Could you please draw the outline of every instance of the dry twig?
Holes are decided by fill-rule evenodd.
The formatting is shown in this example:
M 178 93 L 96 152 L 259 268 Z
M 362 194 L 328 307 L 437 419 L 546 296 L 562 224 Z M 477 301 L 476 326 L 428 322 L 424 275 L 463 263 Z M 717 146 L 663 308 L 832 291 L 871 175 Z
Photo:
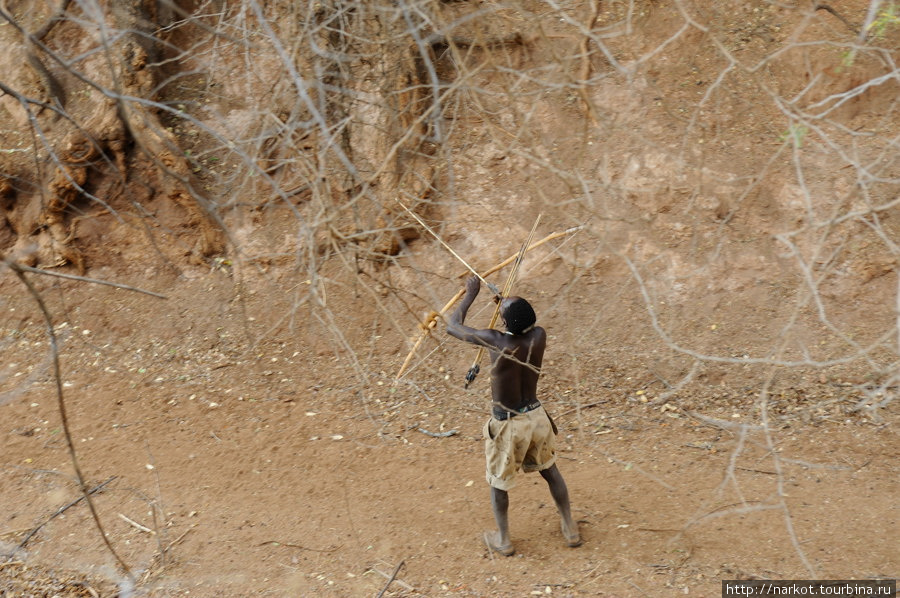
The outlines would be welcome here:
M 13 551 L 9 554 L 8 558 L 12 558 L 19 550 L 23 549 L 31 538 L 46 525 L 69 509 L 85 499 L 85 493 L 55 511 L 48 519 L 30 530 Z M 117 478 L 117 476 L 111 476 L 110 478 L 90 489 L 86 495 L 92 495 L 100 491 L 111 482 Z
M 400 570 L 406 562 L 401 560 L 392 573 L 385 585 L 379 593 L 377 598 L 382 598 L 389 586 L 393 583 L 397 576 Z

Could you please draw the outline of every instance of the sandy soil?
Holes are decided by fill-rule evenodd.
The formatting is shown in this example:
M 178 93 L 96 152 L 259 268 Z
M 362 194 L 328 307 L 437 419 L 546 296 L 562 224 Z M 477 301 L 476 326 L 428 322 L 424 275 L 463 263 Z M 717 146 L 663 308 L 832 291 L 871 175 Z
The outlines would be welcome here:
M 719 597 L 722 579 L 862 579 L 900 576 L 900 529 L 896 387 L 873 375 L 897 360 L 894 340 L 897 260 L 864 224 L 840 221 L 841 243 L 804 228 L 791 239 L 816 268 L 818 304 L 808 297 L 795 259 L 775 237 L 802 226 L 805 194 L 843 199 L 856 182 L 813 133 L 791 154 L 778 111 L 750 99 L 766 85 L 789 97 L 805 86 L 823 96 L 852 84 L 832 68 L 840 58 L 802 45 L 803 37 L 846 35 L 845 27 L 822 10 L 810 17 L 767 3 L 734 3 L 732 13 L 709 16 L 723 45 L 708 44 L 711 33 L 690 29 L 631 78 L 600 77 L 587 92 L 601 118 L 589 122 L 578 89 L 552 84 L 518 115 L 530 125 L 459 120 L 452 161 L 456 197 L 441 198 L 444 237 L 482 269 L 515 252 L 539 212 L 547 212 L 538 236 L 579 224 L 580 232 L 549 244 L 526 260 L 516 289 L 532 301 L 550 337 L 540 395 L 560 427 L 559 462 L 585 542 L 573 550 L 564 545 L 552 501 L 539 475 L 524 476 L 512 493 L 511 522 L 516 555 L 506 559 L 487 552 L 481 534 L 493 525 L 484 475 L 481 430 L 489 411 L 486 372 L 466 391 L 461 385 L 474 353 L 436 328 L 418 351 L 409 374 L 394 381 L 424 312 L 438 308 L 460 288 L 458 263 L 426 236 L 405 247 L 394 263 L 349 267 L 350 253 L 321 260 L 314 280 L 295 266 L 295 207 L 260 205 L 226 221 L 243 254 L 201 265 L 184 257 L 196 238 L 178 206 L 158 203 L 151 244 L 123 199 L 124 221 L 99 213 L 78 228 L 88 276 L 161 293 L 165 298 L 90 283 L 29 275 L 50 311 L 59 340 L 62 391 L 75 449 L 103 527 L 130 576 L 109 553 L 77 486 L 63 430 L 46 324 L 32 297 L 7 268 L 0 272 L 0 556 L 0 597 L 27 596 L 524 596 Z M 654 2 L 633 18 L 641 36 L 631 46 L 608 40 L 623 64 L 660 47 L 684 22 L 675 6 Z M 886 85 L 849 102 L 839 121 L 848 130 L 894 130 L 886 114 L 897 89 Z M 567 29 L 510 55 L 537 78 L 561 56 L 577 56 L 580 39 Z M 803 60 L 788 52 L 772 68 L 720 77 L 725 49 L 749 63 L 786 41 L 796 41 Z M 598 15 L 597 28 L 621 19 L 627 3 L 612 3 Z M 469 322 L 486 326 L 491 305 L 482 297 Z M 472 80 L 486 89 L 504 76 L 496 71 Z M 900 223 L 882 213 L 885 236 L 897 235 Z M 488 112 L 509 101 L 487 96 L 480 108 Z M 596 53 L 589 72 L 602 74 L 609 65 Z M 872 202 L 896 197 L 873 185 Z M 805 187 L 789 182 L 802 161 Z M 853 2 L 848 14 L 863 13 L 867 2 Z M 817 88 L 807 76 L 828 71 Z M 853 141 L 864 155 L 870 137 Z
M 754 392 L 699 385 L 660 405 L 658 386 L 633 377 L 627 363 L 586 369 L 578 385 L 550 367 L 543 385 L 547 404 L 561 426 L 559 460 L 586 543 L 575 550 L 564 547 L 552 502 L 539 475 L 525 476 L 512 494 L 512 530 L 518 553 L 512 558 L 491 557 L 480 539 L 491 523 L 480 436 L 488 396 L 483 377 L 467 392 L 460 385 L 470 351 L 447 342 L 431 357 L 441 370 L 412 384 L 391 385 L 391 375 L 405 353 L 399 350 L 381 360 L 386 376 L 374 376 L 371 394 L 352 393 L 354 372 L 329 349 L 299 342 L 283 329 L 269 334 L 248 351 L 239 323 L 257 331 L 279 312 L 259 296 L 236 302 L 231 279 L 222 272 L 196 272 L 195 278 L 154 279 L 152 288 L 169 296 L 164 300 L 81 283 L 40 281 L 52 309 L 68 314 L 60 323 L 64 392 L 79 457 L 90 487 L 107 482 L 94 496 L 108 536 L 148 596 L 376 595 L 402 563 L 386 595 L 492 595 L 717 596 L 722 578 L 864 578 L 897 574 L 897 440 L 893 404 L 875 420 L 845 413 L 839 385 L 821 385 L 778 399 L 781 407 L 764 435 Z M 42 526 L 1 570 L 8 595 L 28 595 L 29 584 L 57 584 L 71 595 L 87 595 L 87 586 L 107 596 L 122 580 L 82 502 L 52 516 L 79 496 L 62 435 L 41 321 L 6 274 L 3 311 L 22 319 L 3 374 L 32 376 L 33 382 L 4 405 L 3 550 L 15 549 L 38 524 Z M 559 360 L 558 345 L 549 347 L 548 358 Z M 75 571 L 84 587 L 65 581 Z

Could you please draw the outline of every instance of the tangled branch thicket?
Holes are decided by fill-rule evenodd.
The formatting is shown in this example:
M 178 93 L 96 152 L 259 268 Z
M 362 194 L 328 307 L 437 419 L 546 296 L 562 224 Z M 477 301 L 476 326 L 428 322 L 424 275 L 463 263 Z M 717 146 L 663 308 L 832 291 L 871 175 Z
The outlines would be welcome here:
M 0 247 L 11 261 L 46 268 L 72 264 L 84 271 L 102 265 L 153 263 L 181 269 L 188 261 L 233 272 L 235 279 L 293 297 L 284 325 L 302 309 L 329 332 L 364 387 L 384 365 L 348 329 L 357 315 L 333 311 L 322 283 L 343 273 L 394 338 L 409 338 L 424 311 L 436 311 L 457 288 L 458 267 L 425 238 L 399 202 L 423 216 L 483 269 L 515 249 L 539 211 L 549 231 L 584 226 L 572 240 L 532 257 L 522 282 L 523 292 L 544 290 L 542 315 L 560 328 L 568 349 L 559 366 L 577 385 L 591 366 L 643 364 L 661 382 L 658 402 L 674 401 L 685 387 L 735 376 L 753 391 L 763 432 L 770 429 L 775 389 L 787 378 L 854 384 L 841 409 L 873 416 L 892 402 L 899 382 L 898 184 L 900 179 L 897 55 L 900 31 L 893 0 L 860 0 L 837 3 L 672 0 L 467 2 L 451 0 L 112 2 L 34 2 L 6 0 L 3 9 L 0 115 Z M 437 370 L 421 358 L 407 379 L 431 376 Z M 639 312 L 635 331 L 616 330 L 616 323 Z M 723 313 L 744 315 L 719 335 Z

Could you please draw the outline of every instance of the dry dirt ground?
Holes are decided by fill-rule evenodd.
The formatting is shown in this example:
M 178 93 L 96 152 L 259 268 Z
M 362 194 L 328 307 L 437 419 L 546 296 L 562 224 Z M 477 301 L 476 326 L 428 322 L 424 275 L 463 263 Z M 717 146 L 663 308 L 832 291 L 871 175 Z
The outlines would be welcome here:
M 371 393 L 356 394 L 352 368 L 328 346 L 298 341 L 281 318 L 280 302 L 253 294 L 241 297 L 227 272 L 185 269 L 183 276 L 125 277 L 125 282 L 167 294 L 167 300 L 72 281 L 36 280 L 58 320 L 65 397 L 76 446 L 90 488 L 107 482 L 93 497 L 110 539 L 137 579 L 139 595 L 162 596 L 375 596 L 399 568 L 385 595 L 482 596 L 490 595 L 719 596 L 721 578 L 865 578 L 898 575 L 898 450 L 896 401 L 880 412 L 877 420 L 845 413 L 854 402 L 841 383 L 798 385 L 774 397 L 768 435 L 760 430 L 758 390 L 698 384 L 659 404 L 660 384 L 605 337 L 578 380 L 549 366 L 543 385 L 546 401 L 561 427 L 559 460 L 586 543 L 575 550 L 564 547 L 552 503 L 540 476 L 527 476 L 512 493 L 512 534 L 519 552 L 509 559 L 489 555 L 480 534 L 492 526 L 480 436 L 487 406 L 484 374 L 468 392 L 460 384 L 472 352 L 446 342 L 430 356 L 438 371 L 412 385 L 391 385 L 392 376 L 406 352 L 401 343 L 379 360 L 385 376 L 374 375 Z M 6 335 L 3 377 L 22 392 L 4 394 L 0 540 L 13 559 L 0 565 L 0 585 L 7 596 L 112 594 L 128 585 L 105 548 L 83 502 L 53 516 L 79 496 L 62 436 L 43 323 L 8 271 L 2 279 L 4 321 L 18 326 Z M 365 309 L 342 292 L 334 292 L 335 309 Z M 551 331 L 550 364 L 561 361 L 561 339 Z M 250 338 L 277 325 L 249 350 Z
M 79 228 L 89 276 L 161 293 L 165 299 L 89 283 L 29 275 L 48 306 L 59 338 L 61 385 L 75 448 L 109 541 L 131 571 L 127 576 L 108 551 L 79 493 L 63 433 L 46 325 L 25 288 L 7 268 L 0 272 L 0 556 L 0 598 L 27 596 L 390 596 L 720 596 L 721 579 L 900 578 L 900 529 L 896 387 L 885 388 L 879 409 L 859 409 L 874 362 L 891 361 L 878 354 L 840 368 L 778 368 L 740 360 L 771 353 L 803 287 L 770 242 L 784 216 L 794 217 L 790 190 L 774 187 L 742 195 L 737 176 L 704 196 L 691 168 L 679 169 L 690 111 L 722 69 L 695 30 L 627 86 L 611 79 L 597 84 L 595 101 L 616 108 L 587 133 L 578 94 L 561 91 L 527 113 L 550 165 L 569 164 L 593 185 L 598 217 L 563 253 L 546 252 L 524 268 L 518 292 L 532 299 L 550 338 L 540 393 L 560 427 L 558 459 L 585 542 L 577 549 L 565 548 L 551 499 L 539 475 L 523 477 L 511 494 L 511 524 L 517 555 L 504 559 L 486 551 L 481 533 L 493 525 L 483 467 L 482 425 L 489 411 L 486 372 L 466 391 L 461 384 L 474 353 L 437 329 L 419 350 L 412 373 L 393 383 L 423 308 L 440 305 L 459 288 L 456 265 L 437 244 L 420 238 L 383 275 L 380 288 L 333 258 L 322 263 L 314 282 L 283 264 L 220 261 L 198 267 L 173 248 L 191 234 L 177 217 L 156 232 L 156 245 L 107 214 Z M 536 184 L 504 136 L 484 125 L 463 136 L 457 159 L 458 211 L 445 214 L 449 239 L 483 268 L 517 248 L 541 206 L 522 202 L 538 190 L 560 200 L 549 166 Z M 895 324 L 896 262 L 849 242 L 839 271 L 822 288 L 832 322 L 863 345 Z M 702 168 L 756 174 L 778 141 L 782 123 L 740 94 L 741 78 L 719 113 L 754 116 L 704 128 Z M 760 51 L 788 35 L 790 12 L 770 3 L 747 4 L 741 28 L 726 31 L 732 52 Z M 290 238 L 290 217 L 274 209 L 233 225 L 247 252 Z M 640 26 L 652 34 L 633 55 L 659 47 L 680 24 L 679 13 L 664 3 L 648 3 L 657 8 Z M 892 86 L 847 117 L 853 127 L 869 126 L 896 94 Z M 785 348 L 826 353 L 841 343 L 810 326 L 811 341 Z M 735 358 L 733 363 L 697 362 L 674 345 Z M 824 160 L 805 184 L 832 188 L 832 168 Z M 470 315 L 473 324 L 486 326 L 490 304 L 482 297 Z M 562 210 L 548 218 L 543 234 L 570 225 Z M 548 49 L 537 44 L 526 59 L 543 65 Z M 658 295 L 647 301 L 636 273 L 644 275 Z M 308 284 L 318 284 L 317 305 L 305 293 Z M 788 157 L 771 169 L 793 171 Z M 820 14 L 822 28 L 839 27 Z

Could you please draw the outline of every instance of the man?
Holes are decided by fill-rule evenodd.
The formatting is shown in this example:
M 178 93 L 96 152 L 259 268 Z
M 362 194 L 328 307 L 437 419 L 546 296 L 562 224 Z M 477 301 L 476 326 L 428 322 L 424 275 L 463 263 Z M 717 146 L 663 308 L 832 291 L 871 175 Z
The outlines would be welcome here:
M 488 349 L 491 358 L 492 418 L 484 425 L 484 431 L 488 482 L 491 486 L 491 502 L 498 530 L 484 534 L 488 548 L 506 556 L 514 554 L 515 550 L 510 540 L 508 520 L 508 491 L 514 486 L 517 470 L 538 471 L 547 482 L 561 518 L 561 530 L 568 546 L 575 547 L 582 544 L 578 528 L 571 515 L 567 486 L 555 463 L 555 443 L 556 427 L 537 399 L 536 389 L 546 344 L 546 331 L 536 325 L 536 316 L 530 304 L 519 296 L 502 299 L 500 313 L 507 332 L 490 329 L 479 330 L 463 325 L 467 312 L 480 290 L 480 280 L 471 276 L 466 282 L 466 292 L 458 307 L 448 320 L 447 332 L 456 338 Z

